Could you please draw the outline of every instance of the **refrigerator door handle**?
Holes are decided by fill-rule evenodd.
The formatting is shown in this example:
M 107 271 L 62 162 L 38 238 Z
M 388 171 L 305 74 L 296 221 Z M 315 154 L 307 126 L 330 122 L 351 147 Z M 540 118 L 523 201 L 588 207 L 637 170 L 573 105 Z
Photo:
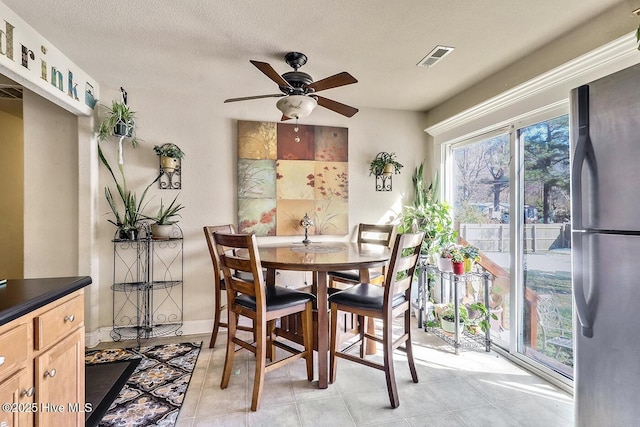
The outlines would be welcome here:
M 593 206 L 597 206 L 598 193 L 597 189 L 598 183 L 598 172 L 594 149 L 590 136 L 589 121 L 589 85 L 583 85 L 577 89 L 578 138 L 576 142 L 574 153 L 571 165 L 571 193 L 572 227 L 575 230 L 584 230 L 583 215 L 583 190 L 582 177 L 583 167 L 586 163 L 591 174 L 590 189 L 588 196 L 588 208 L 593 216 L 596 214 Z
M 574 230 L 583 230 L 582 213 L 582 168 L 586 158 L 586 145 L 587 135 L 580 135 L 577 141 L 574 153 L 571 170 L 571 193 L 572 215 L 572 226 Z
M 578 321 L 581 327 L 581 331 L 582 335 L 589 338 L 593 337 L 593 332 L 591 315 L 588 303 L 585 294 L 585 277 L 590 277 L 590 275 L 585 275 L 584 268 L 585 264 L 583 259 L 584 255 L 583 248 L 583 239 L 589 237 L 589 233 L 581 232 L 572 232 L 573 276 L 573 293 L 577 314 Z

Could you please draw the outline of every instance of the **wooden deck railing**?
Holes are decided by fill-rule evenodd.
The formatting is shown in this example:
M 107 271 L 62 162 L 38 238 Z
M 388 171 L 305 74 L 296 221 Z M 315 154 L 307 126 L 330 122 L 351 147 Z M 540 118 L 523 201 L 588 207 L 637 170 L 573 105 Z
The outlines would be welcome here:
M 537 348 L 537 331 L 538 320 L 537 309 L 538 297 L 537 293 L 526 287 L 525 291 L 524 322 L 524 340 L 529 342 L 530 348 Z M 484 271 L 490 273 L 493 277 L 492 293 L 490 299 L 494 294 L 503 295 L 510 293 L 510 273 L 490 259 L 486 254 L 481 251 L 479 252 L 480 260 L 478 263 Z M 460 237 L 457 242 L 462 245 L 470 245 L 467 241 Z M 500 303 L 503 308 L 502 314 L 504 311 L 505 300 Z M 502 318 L 500 322 L 502 325 Z

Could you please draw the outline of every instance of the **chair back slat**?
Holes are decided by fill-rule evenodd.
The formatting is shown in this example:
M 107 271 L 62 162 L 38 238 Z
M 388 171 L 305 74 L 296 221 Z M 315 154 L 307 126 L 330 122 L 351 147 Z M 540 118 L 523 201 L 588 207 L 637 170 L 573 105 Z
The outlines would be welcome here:
M 358 230 L 358 243 L 375 244 L 390 247 L 394 241 L 396 232 L 396 226 L 392 224 L 385 225 L 369 224 L 360 223 Z
M 228 234 L 215 232 L 214 238 L 220 258 L 221 266 L 224 273 L 229 298 L 232 303 L 235 299 L 236 293 L 241 293 L 256 298 L 256 306 L 265 309 L 265 298 L 264 281 L 257 245 L 257 241 L 254 234 Z M 239 272 L 249 273 L 254 278 L 252 282 L 239 277 Z
M 396 236 L 390 260 L 385 282 L 385 287 L 384 306 L 387 308 L 394 296 L 404 292 L 409 297 L 410 288 L 423 240 L 424 236 L 424 232 L 410 234 L 400 234 Z

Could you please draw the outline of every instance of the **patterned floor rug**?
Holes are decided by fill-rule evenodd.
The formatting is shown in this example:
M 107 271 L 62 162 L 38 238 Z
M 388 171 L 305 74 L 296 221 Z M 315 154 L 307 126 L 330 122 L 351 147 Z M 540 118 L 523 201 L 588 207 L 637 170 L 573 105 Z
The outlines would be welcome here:
M 198 342 L 162 345 L 127 349 L 107 349 L 86 351 L 85 364 L 94 364 L 139 358 L 141 361 L 100 422 L 98 426 L 157 426 L 170 427 L 175 425 L 202 343 Z

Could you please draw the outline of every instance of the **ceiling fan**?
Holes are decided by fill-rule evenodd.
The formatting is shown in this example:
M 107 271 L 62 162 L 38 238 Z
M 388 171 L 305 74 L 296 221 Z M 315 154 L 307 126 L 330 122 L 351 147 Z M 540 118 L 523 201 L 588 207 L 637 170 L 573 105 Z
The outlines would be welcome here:
M 295 70 L 279 75 L 270 64 L 253 60 L 249 60 L 252 64 L 273 81 L 277 84 L 281 93 L 228 99 L 224 103 L 264 98 L 277 97 L 281 98 L 276 105 L 283 115 L 281 120 L 296 119 L 308 116 L 313 110 L 318 105 L 348 117 L 351 117 L 358 112 L 358 109 L 324 97 L 316 95 L 317 92 L 350 84 L 357 83 L 356 79 L 347 72 L 342 72 L 314 82 L 310 75 L 299 70 L 307 61 L 306 55 L 298 52 L 288 52 L 283 59 Z

